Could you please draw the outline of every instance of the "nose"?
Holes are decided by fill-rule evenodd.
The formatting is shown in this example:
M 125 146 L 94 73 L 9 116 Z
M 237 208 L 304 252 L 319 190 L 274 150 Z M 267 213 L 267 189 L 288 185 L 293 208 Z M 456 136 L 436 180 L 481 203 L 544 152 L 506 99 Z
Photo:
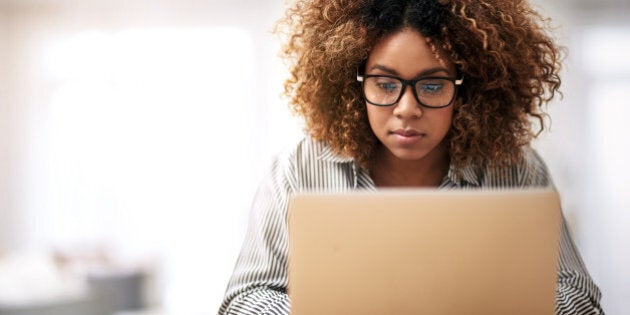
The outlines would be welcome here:
M 398 103 L 394 105 L 395 107 L 393 113 L 396 117 L 405 119 L 414 118 L 418 118 L 422 116 L 422 109 L 420 105 L 415 97 L 411 86 L 406 86 L 400 99 Z

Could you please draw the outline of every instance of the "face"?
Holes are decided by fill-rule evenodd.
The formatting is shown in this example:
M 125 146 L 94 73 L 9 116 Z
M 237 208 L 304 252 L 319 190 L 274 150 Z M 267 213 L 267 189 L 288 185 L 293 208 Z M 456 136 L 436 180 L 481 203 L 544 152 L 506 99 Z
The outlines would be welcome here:
M 384 156 L 395 160 L 414 161 L 421 161 L 436 158 L 446 158 L 446 153 L 443 141 L 450 128 L 453 114 L 453 105 L 442 108 L 427 108 L 420 105 L 413 94 L 412 87 L 407 86 L 402 96 L 398 102 L 390 106 L 376 106 L 366 103 L 368 116 L 371 129 L 383 145 Z M 365 70 L 367 75 L 387 75 L 409 80 L 430 76 L 447 77 L 456 77 L 455 66 L 442 54 L 437 58 L 423 36 L 415 30 L 404 29 L 380 40 L 373 49 L 367 61 Z

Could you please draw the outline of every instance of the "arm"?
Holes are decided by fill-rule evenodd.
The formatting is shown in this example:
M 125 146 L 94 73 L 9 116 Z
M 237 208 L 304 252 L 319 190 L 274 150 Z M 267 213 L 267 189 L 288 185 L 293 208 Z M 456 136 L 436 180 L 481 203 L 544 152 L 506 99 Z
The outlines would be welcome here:
M 584 265 L 575 245 L 572 240 L 563 216 L 562 220 L 560 240 L 560 252 L 558 268 L 558 283 L 556 291 L 556 314 L 561 315 L 577 315 L 604 314 L 600 304 L 601 293 L 590 277 Z
M 556 291 L 556 315 L 579 315 L 604 314 L 600 304 L 601 294 L 599 289 L 590 276 L 570 235 L 563 215 L 561 220 L 560 235 L 558 273 L 558 281 Z M 552 182 L 545 163 L 535 151 L 529 149 L 526 153 L 525 163 L 521 168 L 523 176 L 521 183 L 523 187 L 530 186 L 553 186 Z
M 287 283 L 286 264 L 288 240 L 286 218 L 286 214 L 289 186 L 281 168 L 276 161 L 273 166 L 271 173 L 258 190 L 254 200 L 247 233 L 223 302 L 217 314 L 289 314 L 290 303 L 286 290 Z

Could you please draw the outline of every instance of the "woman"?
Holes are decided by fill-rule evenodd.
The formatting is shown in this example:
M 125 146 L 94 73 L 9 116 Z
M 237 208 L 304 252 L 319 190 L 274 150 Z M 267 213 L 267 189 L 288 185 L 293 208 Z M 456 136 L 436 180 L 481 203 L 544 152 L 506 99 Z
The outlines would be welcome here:
M 559 88 L 560 50 L 546 33 L 542 18 L 525 1 L 481 0 L 300 0 L 289 9 L 282 25 L 288 26 L 289 37 L 284 49 L 287 59 L 292 62 L 291 78 L 284 84 L 293 109 L 305 118 L 308 136 L 294 148 L 274 161 L 270 174 L 257 193 L 247 236 L 219 314 L 288 314 L 291 303 L 286 293 L 287 233 L 286 218 L 287 200 L 292 193 L 313 189 L 332 191 L 373 190 L 382 187 L 433 187 L 445 189 L 514 188 L 552 185 L 545 164 L 528 143 L 545 128 L 543 106 L 551 100 Z M 558 275 L 556 314 L 601 314 L 599 290 L 588 274 L 566 228 L 563 224 Z

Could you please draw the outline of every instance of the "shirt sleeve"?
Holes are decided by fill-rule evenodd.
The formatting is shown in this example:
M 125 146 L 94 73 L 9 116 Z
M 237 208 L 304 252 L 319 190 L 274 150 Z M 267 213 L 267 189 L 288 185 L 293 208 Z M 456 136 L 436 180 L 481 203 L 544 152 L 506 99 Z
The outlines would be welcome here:
M 561 233 L 560 238 L 560 249 L 558 269 L 558 282 L 556 292 L 556 314 L 561 315 L 587 315 L 604 314 L 600 304 L 601 295 L 600 291 L 591 278 L 583 262 L 571 237 L 564 218 L 562 217 Z
M 563 214 L 561 219 L 559 253 L 558 272 L 558 279 L 556 291 L 556 315 L 587 315 L 604 314 L 600 304 L 601 292 L 590 276 L 573 241 L 565 219 Z M 518 173 L 522 175 L 519 180 L 523 186 L 554 186 L 548 172 L 546 165 L 539 155 L 533 149 L 525 152 L 525 162 Z
M 218 314 L 263 314 L 288 314 L 290 307 L 289 297 L 286 292 L 287 282 L 287 263 L 288 241 L 286 215 L 287 201 L 290 188 L 282 167 L 275 160 L 270 174 L 264 181 L 259 188 L 254 199 L 247 233 L 231 279 Z

